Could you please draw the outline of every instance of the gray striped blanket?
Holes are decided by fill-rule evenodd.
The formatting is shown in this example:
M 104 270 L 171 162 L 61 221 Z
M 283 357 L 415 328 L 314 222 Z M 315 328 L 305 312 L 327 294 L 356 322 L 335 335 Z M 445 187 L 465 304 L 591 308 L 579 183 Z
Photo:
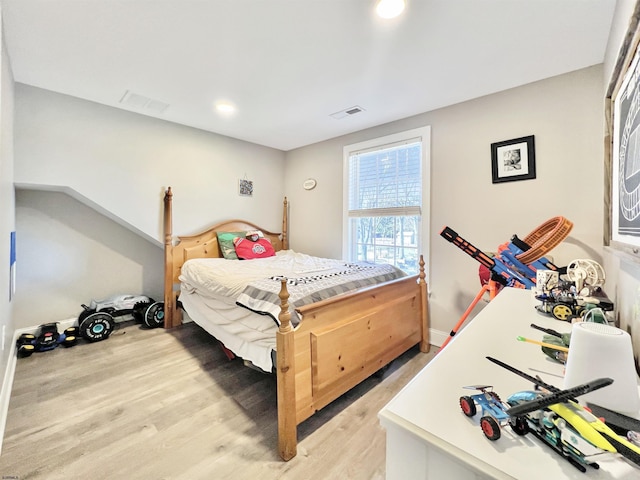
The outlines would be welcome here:
M 344 263 L 341 268 L 322 273 L 295 278 L 286 278 L 292 323 L 296 325 L 299 321 L 296 308 L 364 287 L 384 282 L 405 276 L 404 272 L 394 266 L 386 264 L 352 263 Z M 247 285 L 236 301 L 237 305 L 261 314 L 270 316 L 279 325 L 278 317 L 281 311 L 279 294 L 281 287 L 281 281 L 284 277 L 278 275 L 252 282 Z

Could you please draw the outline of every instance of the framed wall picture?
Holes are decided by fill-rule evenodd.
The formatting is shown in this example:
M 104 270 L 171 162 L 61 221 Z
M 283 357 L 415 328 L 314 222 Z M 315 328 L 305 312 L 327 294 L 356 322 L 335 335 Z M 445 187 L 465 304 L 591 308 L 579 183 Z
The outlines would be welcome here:
M 637 4 L 635 11 L 617 61 L 607 93 L 606 114 L 608 129 L 605 160 L 608 173 L 605 183 L 605 198 L 609 203 L 607 210 L 609 218 L 604 224 L 608 233 L 605 237 L 611 245 L 634 255 L 640 255 L 640 54 L 638 50 L 638 22 L 639 8 Z
M 500 183 L 521 180 L 536 179 L 535 160 L 535 152 L 534 135 L 493 143 L 491 145 L 492 175 L 492 183 Z
M 253 181 L 251 181 L 245 178 L 246 179 L 240 179 L 239 182 L 239 195 L 242 196 L 252 196 L 253 194 Z

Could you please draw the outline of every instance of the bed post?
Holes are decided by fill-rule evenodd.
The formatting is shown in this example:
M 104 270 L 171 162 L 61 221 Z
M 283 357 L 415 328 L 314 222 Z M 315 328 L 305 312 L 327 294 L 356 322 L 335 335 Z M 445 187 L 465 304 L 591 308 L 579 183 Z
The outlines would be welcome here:
M 164 201 L 164 251 L 165 255 L 164 278 L 164 327 L 169 328 L 173 327 L 174 311 L 173 288 L 173 262 L 172 239 L 172 191 L 170 186 L 165 192 Z
M 421 328 L 422 332 L 420 346 L 420 351 L 424 353 L 428 353 L 430 349 L 429 329 L 428 310 L 428 304 L 426 276 L 424 267 L 425 263 L 422 255 L 420 255 L 419 266 L 419 283 L 421 303 Z
M 286 279 L 282 279 L 279 296 L 281 301 L 281 311 L 279 315 L 280 326 L 276 335 L 277 363 L 277 396 L 278 418 L 278 449 L 283 460 L 288 461 L 297 454 L 297 434 L 295 386 L 294 331 L 292 326 L 288 300 L 289 296 L 286 284 Z
M 285 250 L 289 249 L 288 240 L 288 201 L 286 196 L 284 197 L 283 208 L 282 233 L 282 248 Z

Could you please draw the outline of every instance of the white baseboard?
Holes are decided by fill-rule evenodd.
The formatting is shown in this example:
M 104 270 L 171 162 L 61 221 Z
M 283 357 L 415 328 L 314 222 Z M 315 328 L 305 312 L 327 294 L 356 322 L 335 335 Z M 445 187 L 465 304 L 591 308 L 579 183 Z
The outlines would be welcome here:
M 430 329 L 429 336 L 430 334 L 430 344 L 439 347 L 444 343 L 449 336 L 449 334 L 448 333 L 433 329 Z
M 12 387 L 15 371 L 17 357 L 16 352 L 16 341 L 19 335 L 16 331 L 10 345 L 8 358 L 6 366 L 2 388 L 0 392 L 0 455 L 1 455 L 7 418 Z
M 9 348 L 8 360 L 6 365 L 4 379 L 2 385 L 2 389 L 0 392 L 0 455 L 1 455 L 8 412 L 17 359 L 16 347 L 16 343 L 20 335 L 26 333 L 35 334 L 39 331 L 39 325 L 31 327 L 19 329 L 14 332 L 13 338 Z M 75 325 L 77 318 L 73 318 L 58 322 L 59 324 L 59 329 L 63 331 L 65 329 Z

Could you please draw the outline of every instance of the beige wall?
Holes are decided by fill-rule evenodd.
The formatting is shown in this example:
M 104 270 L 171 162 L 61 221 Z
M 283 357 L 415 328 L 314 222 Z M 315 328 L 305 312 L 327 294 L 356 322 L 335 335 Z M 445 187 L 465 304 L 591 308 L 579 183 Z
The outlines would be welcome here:
M 66 189 L 78 198 L 136 232 L 158 242 L 162 240 L 161 202 L 164 189 L 171 185 L 174 191 L 175 231 L 184 234 L 195 232 L 214 221 L 235 217 L 260 220 L 270 229 L 280 229 L 281 213 L 276 207 L 282 203 L 284 153 L 278 150 L 211 133 L 21 84 L 16 85 L 15 148 L 16 152 L 15 181 L 17 185 L 38 189 Z M 246 177 L 254 182 L 254 197 L 239 197 L 238 180 Z
M 159 299 L 162 295 L 162 200 L 164 189 L 170 185 L 174 193 L 174 234 L 188 235 L 222 220 L 245 218 L 273 231 L 280 231 L 282 219 L 284 152 L 28 86 L 16 84 L 15 181 L 20 188 L 16 206 L 18 249 L 18 287 L 14 317 L 15 328 L 25 328 L 48 322 L 77 317 L 81 309 L 80 304 L 115 294 L 144 294 Z M 254 196 L 238 196 L 238 181 L 244 176 L 254 182 Z
M 516 233 L 523 237 L 552 216 L 563 215 L 575 223 L 570 237 L 552 252 L 557 264 L 563 265 L 576 258 L 592 258 L 602 261 L 602 160 L 603 156 L 602 133 L 602 65 L 590 68 L 524 86 L 288 152 L 286 157 L 285 190 L 291 202 L 291 247 L 319 255 L 336 256 L 341 255 L 342 215 L 342 146 L 425 125 L 431 125 L 431 228 L 429 257 L 432 329 L 448 333 L 479 290 L 478 263 L 438 236 L 443 226 L 448 225 L 483 251 L 492 251 Z M 533 180 L 496 184 L 491 184 L 490 143 L 535 134 L 537 179 Z M 318 186 L 312 191 L 303 191 L 302 182 L 307 177 L 317 178 Z
M 9 265 L 10 247 L 10 232 L 15 231 L 15 203 L 13 183 L 14 168 L 13 145 L 14 82 L 9 59 L 7 54 L 2 26 L 0 21 L 0 57 L 1 61 L 0 78 L 0 388 L 0 437 L 4 431 L 10 392 L 10 387 L 13 377 L 14 358 L 10 358 L 11 347 L 15 325 L 14 318 L 14 301 L 10 301 L 9 292 L 10 269 Z

